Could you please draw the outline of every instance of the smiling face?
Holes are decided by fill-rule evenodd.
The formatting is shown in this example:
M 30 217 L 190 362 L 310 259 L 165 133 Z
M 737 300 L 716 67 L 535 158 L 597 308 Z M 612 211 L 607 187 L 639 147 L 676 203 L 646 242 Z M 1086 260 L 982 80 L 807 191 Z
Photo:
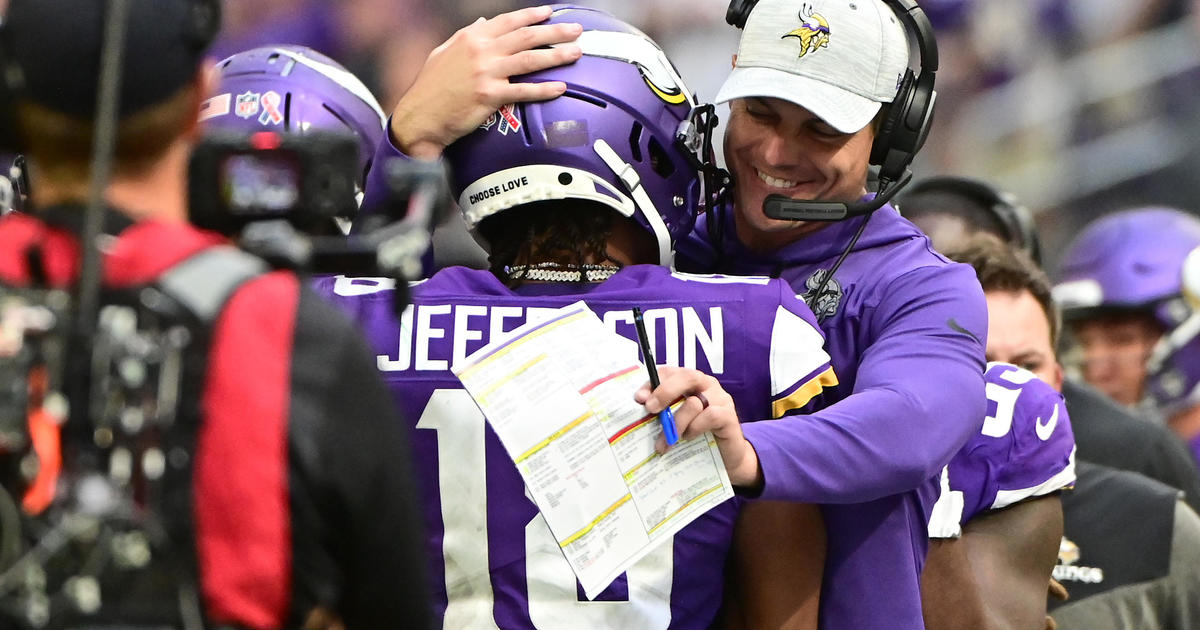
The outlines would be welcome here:
M 779 194 L 795 199 L 857 201 L 865 194 L 868 162 L 874 137 L 874 126 L 869 124 L 857 132 L 848 134 L 840 132 L 804 108 L 780 99 L 755 97 L 734 100 L 731 104 L 730 120 L 725 136 L 725 156 L 737 185 L 735 191 L 735 212 L 738 236 L 748 248 L 759 251 L 774 250 L 828 224 L 770 219 L 763 214 L 763 201 L 768 195 Z

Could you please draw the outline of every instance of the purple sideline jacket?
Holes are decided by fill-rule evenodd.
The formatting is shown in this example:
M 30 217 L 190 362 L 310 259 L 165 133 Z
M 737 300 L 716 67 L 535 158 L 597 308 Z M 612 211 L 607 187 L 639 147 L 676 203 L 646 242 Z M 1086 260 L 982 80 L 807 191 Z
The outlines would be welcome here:
M 923 629 L 919 581 L 928 547 L 927 521 L 939 494 L 940 471 L 972 435 L 979 433 L 985 413 L 983 372 L 987 316 L 986 303 L 972 267 L 951 262 L 933 251 L 926 237 L 888 205 L 870 216 L 866 231 L 814 305 L 840 384 L 814 399 L 805 422 L 788 422 L 786 436 L 764 435 L 764 427 L 748 424 L 743 430 L 758 452 L 766 480 L 762 498 L 822 503 L 828 534 L 828 553 L 821 607 L 821 627 L 831 630 L 849 628 Z M 730 208 L 727 215 L 721 269 L 712 269 L 715 258 L 703 217 L 691 238 L 681 245 L 677 264 L 681 270 L 746 275 L 780 275 L 800 294 L 815 291 L 818 271 L 830 269 L 864 218 L 835 222 L 767 255 L 751 252 L 738 242 Z
M 1062 395 L 1030 372 L 1009 363 L 989 363 L 985 376 L 988 410 L 982 430 L 968 441 L 943 472 L 942 495 L 935 506 L 930 522 L 930 538 L 950 538 L 958 536 L 969 521 L 992 510 L 999 510 L 1026 500 L 1044 496 L 1073 486 L 1075 481 L 1075 444 L 1069 417 Z

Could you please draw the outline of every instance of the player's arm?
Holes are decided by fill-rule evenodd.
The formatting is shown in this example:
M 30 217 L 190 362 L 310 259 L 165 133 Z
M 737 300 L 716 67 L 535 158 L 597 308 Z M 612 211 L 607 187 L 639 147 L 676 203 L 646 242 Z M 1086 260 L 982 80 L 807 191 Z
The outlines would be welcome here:
M 1062 528 L 1061 506 L 1056 495 L 1034 498 L 1003 509 L 978 516 L 968 523 L 961 538 L 932 539 L 922 578 L 922 602 L 925 625 L 928 630 L 954 630 L 962 628 L 976 628 L 982 630 L 1036 629 L 1045 627 L 1047 582 L 1057 557 Z
M 519 102 L 546 100 L 560 95 L 567 89 L 563 82 L 513 83 L 508 78 L 574 62 L 582 53 L 577 45 L 549 46 L 574 41 L 583 30 L 578 24 L 538 25 L 552 14 L 550 6 L 538 6 L 506 13 L 490 19 L 480 19 L 458 31 L 430 54 L 412 85 L 394 109 L 389 124 L 390 135 L 400 151 L 419 159 L 437 159 L 445 147 L 473 130 L 503 105 Z
M 926 630 L 955 630 L 963 628 L 987 628 L 984 604 L 967 555 L 967 544 L 961 537 L 932 539 L 921 579 L 922 608 Z
M 977 432 L 985 415 L 983 338 L 987 328 L 986 302 L 970 268 L 955 266 L 932 270 L 920 268 L 892 282 L 886 298 L 880 302 L 867 323 L 876 340 L 861 358 L 852 395 L 797 422 L 747 424 L 743 430 L 763 463 L 764 479 L 763 498 L 818 503 L 857 503 L 909 491 L 936 475 L 973 433 Z
M 978 586 L 987 622 L 984 629 L 1032 629 L 1045 627 L 1047 585 L 1057 558 L 1063 531 L 1063 520 L 1060 498 L 1055 494 L 1030 499 L 1002 509 L 985 513 L 969 521 L 964 528 L 962 539 L 975 582 Z
M 823 520 L 817 505 L 764 501 L 750 501 L 743 510 L 735 529 L 734 542 L 727 570 L 726 591 L 722 627 L 726 630 L 776 629 L 805 630 L 817 628 L 820 595 L 826 552 L 826 534 Z

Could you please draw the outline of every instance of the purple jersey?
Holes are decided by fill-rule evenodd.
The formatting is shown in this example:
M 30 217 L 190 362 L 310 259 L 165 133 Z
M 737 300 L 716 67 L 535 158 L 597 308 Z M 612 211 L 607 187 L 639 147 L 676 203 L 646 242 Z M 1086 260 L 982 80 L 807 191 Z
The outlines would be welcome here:
M 811 297 L 840 385 L 817 398 L 807 420 L 770 435 L 751 423 L 744 431 L 758 452 L 765 478 L 764 497 L 822 504 L 828 533 L 828 557 L 821 603 L 821 628 L 886 628 L 900 630 L 923 628 L 919 582 L 928 545 L 927 518 L 939 495 L 940 471 L 971 435 L 978 433 L 985 411 L 983 375 L 987 312 L 983 293 L 971 267 L 951 262 L 933 251 L 926 236 L 888 205 L 868 217 L 832 223 L 770 253 L 749 251 L 737 240 L 732 208 L 727 213 L 721 258 L 713 253 L 703 216 L 695 233 L 679 246 L 679 268 L 691 271 L 712 271 L 713 261 L 722 260 L 722 274 L 779 274 L 800 294 L 813 293 L 865 219 L 868 223 L 860 239 L 820 296 Z
M 631 266 L 601 284 L 547 283 L 508 289 L 489 272 L 451 267 L 412 287 L 412 305 L 398 322 L 392 314 L 393 291 L 380 279 L 330 278 L 319 282 L 324 292 L 362 322 L 378 354 L 377 365 L 394 391 L 409 424 L 433 575 L 434 607 L 445 628 L 708 628 L 721 602 L 723 570 L 741 500 L 729 501 L 706 513 L 631 568 L 593 601 L 586 600 L 555 540 L 525 491 L 521 476 L 468 394 L 448 367 L 513 328 L 581 299 L 637 353 L 631 307 L 641 306 L 657 360 L 664 364 L 694 367 L 716 376 L 735 400 L 741 418 L 760 419 L 798 409 L 834 378 L 814 316 L 783 281 L 764 279 L 679 275 L 657 266 Z
M 1060 393 L 1028 371 L 1007 363 L 990 363 L 985 375 L 988 410 L 981 432 L 971 438 L 943 471 L 943 493 L 934 508 L 930 521 L 930 536 L 934 538 L 956 537 L 970 520 L 988 511 L 1001 509 L 1030 498 L 1043 496 L 1074 485 L 1075 444 L 1064 400 Z

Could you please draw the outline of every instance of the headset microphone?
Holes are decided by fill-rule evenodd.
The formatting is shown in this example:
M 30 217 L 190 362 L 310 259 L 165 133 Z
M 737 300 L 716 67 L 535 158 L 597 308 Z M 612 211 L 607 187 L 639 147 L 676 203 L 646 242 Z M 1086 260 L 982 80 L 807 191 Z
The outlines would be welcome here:
M 826 222 L 839 221 L 847 218 L 869 214 L 887 204 L 912 178 L 911 172 L 904 172 L 898 181 L 881 187 L 879 192 L 872 200 L 852 203 L 812 200 L 797 200 L 776 194 L 770 195 L 763 201 L 763 211 L 768 218 L 797 221 L 822 221 Z

